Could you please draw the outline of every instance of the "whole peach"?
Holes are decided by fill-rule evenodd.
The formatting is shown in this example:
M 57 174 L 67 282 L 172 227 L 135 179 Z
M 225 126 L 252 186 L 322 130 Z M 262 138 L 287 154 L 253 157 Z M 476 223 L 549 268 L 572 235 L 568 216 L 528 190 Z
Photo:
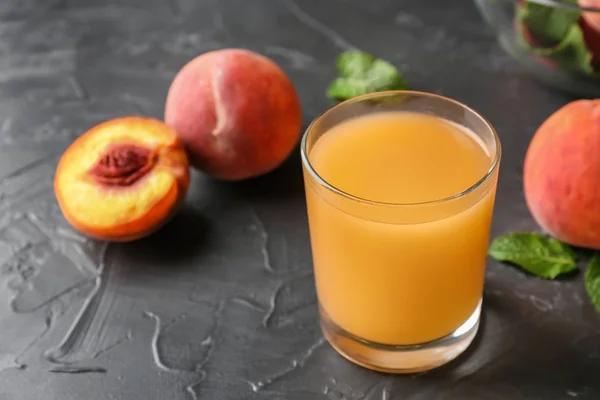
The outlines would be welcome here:
M 293 84 L 281 68 L 269 59 L 257 53 L 241 49 L 223 49 L 202 54 L 189 62 L 179 71 L 170 86 L 165 107 L 165 122 L 178 133 L 186 148 L 193 166 L 217 178 L 227 180 L 239 180 L 259 176 L 276 168 L 288 157 L 298 142 L 302 121 L 301 105 Z
M 600 100 L 577 100 L 566 105 L 555 112 L 539 127 L 528 148 L 524 164 L 524 191 L 527 204 L 531 213 L 539 225 L 547 232 L 559 240 L 573 245 L 595 249 L 600 249 Z

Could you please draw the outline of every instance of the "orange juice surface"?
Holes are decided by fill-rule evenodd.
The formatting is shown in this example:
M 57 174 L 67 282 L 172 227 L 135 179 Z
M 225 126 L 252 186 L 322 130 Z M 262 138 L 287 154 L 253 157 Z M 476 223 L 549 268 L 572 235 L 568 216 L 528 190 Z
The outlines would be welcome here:
M 373 342 L 398 345 L 422 343 L 443 337 L 455 330 L 471 316 L 481 299 L 495 187 L 491 185 L 454 200 L 427 205 L 415 205 L 453 196 L 471 187 L 485 176 L 491 165 L 492 159 L 477 136 L 467 130 L 441 118 L 413 112 L 381 112 L 351 119 L 336 125 L 318 139 L 308 154 L 309 161 L 319 176 L 333 187 L 354 196 L 372 201 L 405 205 L 378 206 L 346 198 L 320 188 L 306 176 L 307 200 L 317 288 L 320 305 L 334 323 L 354 335 Z

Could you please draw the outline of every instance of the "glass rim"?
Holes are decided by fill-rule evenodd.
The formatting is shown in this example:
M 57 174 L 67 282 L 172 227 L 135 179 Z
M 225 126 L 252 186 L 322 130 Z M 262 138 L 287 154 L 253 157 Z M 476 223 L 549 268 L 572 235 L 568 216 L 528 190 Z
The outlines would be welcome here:
M 566 0 L 527 0 L 525 1 L 545 6 L 559 8 L 576 11 L 597 13 L 600 12 L 600 7 L 590 6 L 582 6 L 577 3 L 573 4 L 565 1 Z M 522 2 L 522 0 L 507 0 L 513 3 L 517 3 Z
M 427 92 L 408 90 L 389 90 L 360 95 L 339 103 L 327 109 L 316 117 L 311 122 L 303 134 L 300 147 L 302 163 L 310 174 L 321 186 L 334 193 L 351 200 L 373 206 L 388 207 L 409 207 L 440 204 L 464 197 L 478 188 L 490 179 L 497 169 L 500 162 L 502 150 L 500 139 L 498 134 L 491 123 L 478 112 L 466 105 L 458 101 L 445 96 Z M 413 95 L 430 98 L 434 98 L 457 105 L 464 109 L 481 120 L 493 135 L 496 148 L 494 156 L 490 166 L 484 175 L 469 187 L 455 194 L 437 199 L 411 203 L 387 202 L 383 202 L 360 197 L 344 191 L 327 182 L 314 168 L 309 159 L 307 152 L 307 144 L 309 133 L 313 130 L 315 125 L 325 117 L 339 108 L 362 101 L 390 95 Z

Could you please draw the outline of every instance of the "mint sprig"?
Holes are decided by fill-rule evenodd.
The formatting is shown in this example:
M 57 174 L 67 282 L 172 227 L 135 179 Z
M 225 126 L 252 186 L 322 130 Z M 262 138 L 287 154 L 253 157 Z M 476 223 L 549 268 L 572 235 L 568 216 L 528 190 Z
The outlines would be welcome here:
M 517 18 L 519 22 L 520 43 L 527 51 L 538 56 L 554 61 L 559 68 L 569 71 L 591 75 L 595 73 L 592 64 L 592 54 L 586 45 L 583 33 L 579 25 L 581 13 L 576 10 L 548 6 L 529 1 L 517 5 Z M 568 0 L 575 5 L 577 0 Z
M 517 232 L 500 236 L 493 241 L 488 251 L 489 255 L 498 261 L 511 263 L 538 277 L 546 279 L 553 279 L 577 270 L 577 257 L 575 251 L 569 246 L 553 238 L 530 232 Z M 586 291 L 595 309 L 600 313 L 600 252 L 598 252 L 590 259 L 584 278 Z
M 339 76 L 329 86 L 327 90 L 327 96 L 332 99 L 340 101 L 346 100 L 360 95 L 387 90 L 398 90 L 407 89 L 407 85 L 395 66 L 384 60 L 376 58 L 370 54 L 358 51 L 346 51 L 338 56 L 337 61 L 337 68 Z
M 576 10 L 566 9 L 548 6 L 525 0 L 524 4 L 517 6 L 517 17 L 528 30 L 534 39 L 543 47 L 554 47 L 566 38 L 572 28 L 578 21 L 580 17 L 580 12 Z M 576 4 L 575 0 L 570 2 Z
M 599 313 L 600 311 L 600 253 L 596 253 L 592 258 L 588 266 L 588 268 L 585 274 L 585 284 L 586 290 L 594 306 Z
M 525 232 L 518 232 L 504 235 L 497 238 L 492 242 L 488 252 L 490 256 L 499 261 L 506 262 L 516 265 L 536 276 L 546 279 L 554 279 L 561 275 L 571 272 L 577 269 L 576 262 L 576 254 L 570 247 L 560 242 L 555 239 L 546 237 L 535 233 Z

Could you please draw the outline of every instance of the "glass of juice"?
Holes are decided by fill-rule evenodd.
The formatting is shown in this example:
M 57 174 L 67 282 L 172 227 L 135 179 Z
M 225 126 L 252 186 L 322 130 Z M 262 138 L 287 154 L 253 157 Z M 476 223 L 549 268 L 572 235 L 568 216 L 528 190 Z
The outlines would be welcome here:
M 327 340 L 341 355 L 364 367 L 385 372 L 406 373 L 428 370 L 449 362 L 463 352 L 475 337 L 479 324 L 486 260 L 501 152 L 499 137 L 488 121 L 472 109 L 456 101 L 438 95 L 409 91 L 389 91 L 360 96 L 338 104 L 313 121 L 304 135 L 301 145 L 313 261 L 322 329 Z

